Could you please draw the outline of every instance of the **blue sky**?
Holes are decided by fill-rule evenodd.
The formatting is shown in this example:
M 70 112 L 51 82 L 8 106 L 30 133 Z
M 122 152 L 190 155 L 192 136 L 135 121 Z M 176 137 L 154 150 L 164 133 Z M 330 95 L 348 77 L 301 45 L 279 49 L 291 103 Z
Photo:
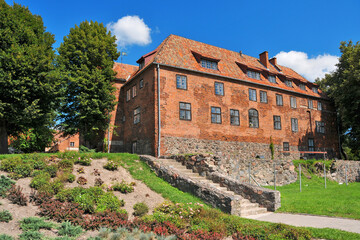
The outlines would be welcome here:
M 30 7 L 30 12 L 41 16 L 48 31 L 54 34 L 56 38 L 55 48 L 59 47 L 64 37 L 69 33 L 69 29 L 85 20 L 103 22 L 105 26 L 112 22 L 112 28 L 122 43 L 119 49 L 128 53 L 123 59 L 123 63 L 134 64 L 144 54 L 153 50 L 171 33 L 234 51 L 241 51 L 245 54 L 256 57 L 262 52 L 267 50 L 270 57 L 277 56 L 279 63 L 293 68 L 310 80 L 334 69 L 339 54 L 339 42 L 351 40 L 355 42 L 360 41 L 360 0 L 349 0 L 337 1 L 331 0 L 293 1 L 289 0 L 255 1 L 210 1 L 127 1 L 119 0 L 115 1 L 105 0 L 101 1 L 65 0 L 60 1 L 48 0 L 18 0 L 14 2 Z M 11 0 L 6 0 L 7 4 L 12 4 Z

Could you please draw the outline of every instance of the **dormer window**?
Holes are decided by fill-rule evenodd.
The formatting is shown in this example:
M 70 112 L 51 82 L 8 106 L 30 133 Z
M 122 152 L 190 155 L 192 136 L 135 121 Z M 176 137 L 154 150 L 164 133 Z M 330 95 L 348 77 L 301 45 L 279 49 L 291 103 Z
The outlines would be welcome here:
M 306 88 L 305 84 L 301 83 L 300 82 L 299 87 L 301 90 L 306 90 Z
M 289 87 L 292 87 L 292 81 L 290 80 L 285 80 L 285 85 Z
M 258 72 L 253 71 L 249 70 L 247 71 L 247 75 L 250 79 L 251 78 L 255 79 L 260 80 L 260 73 Z
M 139 70 L 143 68 L 145 64 L 143 63 L 146 61 L 141 61 L 139 64 Z
M 270 81 L 268 82 L 275 83 L 276 83 L 276 77 L 273 75 L 269 75 L 268 80 Z
M 218 70 L 217 62 L 203 59 L 201 61 L 201 66 L 204 68 L 212 69 L 214 70 Z
M 318 93 L 318 88 L 316 87 L 312 87 L 312 91 L 315 93 Z

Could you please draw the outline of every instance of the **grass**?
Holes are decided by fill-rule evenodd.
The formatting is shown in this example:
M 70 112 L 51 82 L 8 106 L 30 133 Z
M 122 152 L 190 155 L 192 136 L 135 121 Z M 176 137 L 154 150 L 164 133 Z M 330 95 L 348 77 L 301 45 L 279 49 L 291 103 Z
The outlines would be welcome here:
M 349 183 L 348 186 L 332 181 L 327 180 L 327 188 L 324 187 L 324 178 L 318 176 L 310 172 L 305 175 L 312 177 L 309 179 L 302 173 L 302 192 L 299 191 L 300 185 L 298 180 L 294 183 L 276 188 L 281 192 L 281 208 L 276 211 L 278 212 L 303 213 L 317 215 L 322 215 L 338 217 L 342 217 L 356 219 L 360 219 L 360 182 Z M 302 172 L 306 170 L 306 168 L 302 168 Z

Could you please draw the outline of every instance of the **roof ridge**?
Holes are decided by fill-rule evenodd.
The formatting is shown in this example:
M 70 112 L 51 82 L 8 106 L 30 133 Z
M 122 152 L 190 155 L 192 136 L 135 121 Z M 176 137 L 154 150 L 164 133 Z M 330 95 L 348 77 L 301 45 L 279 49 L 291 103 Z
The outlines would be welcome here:
M 155 55 L 152 62 L 156 62 L 155 63 L 157 62 L 157 58 L 160 54 L 160 53 L 162 50 L 164 46 L 169 40 L 172 36 L 177 36 L 173 34 L 170 34 L 167 38 L 163 40 L 161 44 L 157 47 Z

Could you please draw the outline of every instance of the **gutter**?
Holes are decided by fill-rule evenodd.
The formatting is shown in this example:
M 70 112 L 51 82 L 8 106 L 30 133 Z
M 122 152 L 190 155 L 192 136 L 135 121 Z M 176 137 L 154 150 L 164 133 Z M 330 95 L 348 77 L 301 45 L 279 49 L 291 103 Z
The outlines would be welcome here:
M 158 140 L 157 153 L 157 157 L 160 157 L 161 137 L 161 122 L 160 105 L 160 66 L 161 65 L 157 64 L 157 93 L 158 111 Z

